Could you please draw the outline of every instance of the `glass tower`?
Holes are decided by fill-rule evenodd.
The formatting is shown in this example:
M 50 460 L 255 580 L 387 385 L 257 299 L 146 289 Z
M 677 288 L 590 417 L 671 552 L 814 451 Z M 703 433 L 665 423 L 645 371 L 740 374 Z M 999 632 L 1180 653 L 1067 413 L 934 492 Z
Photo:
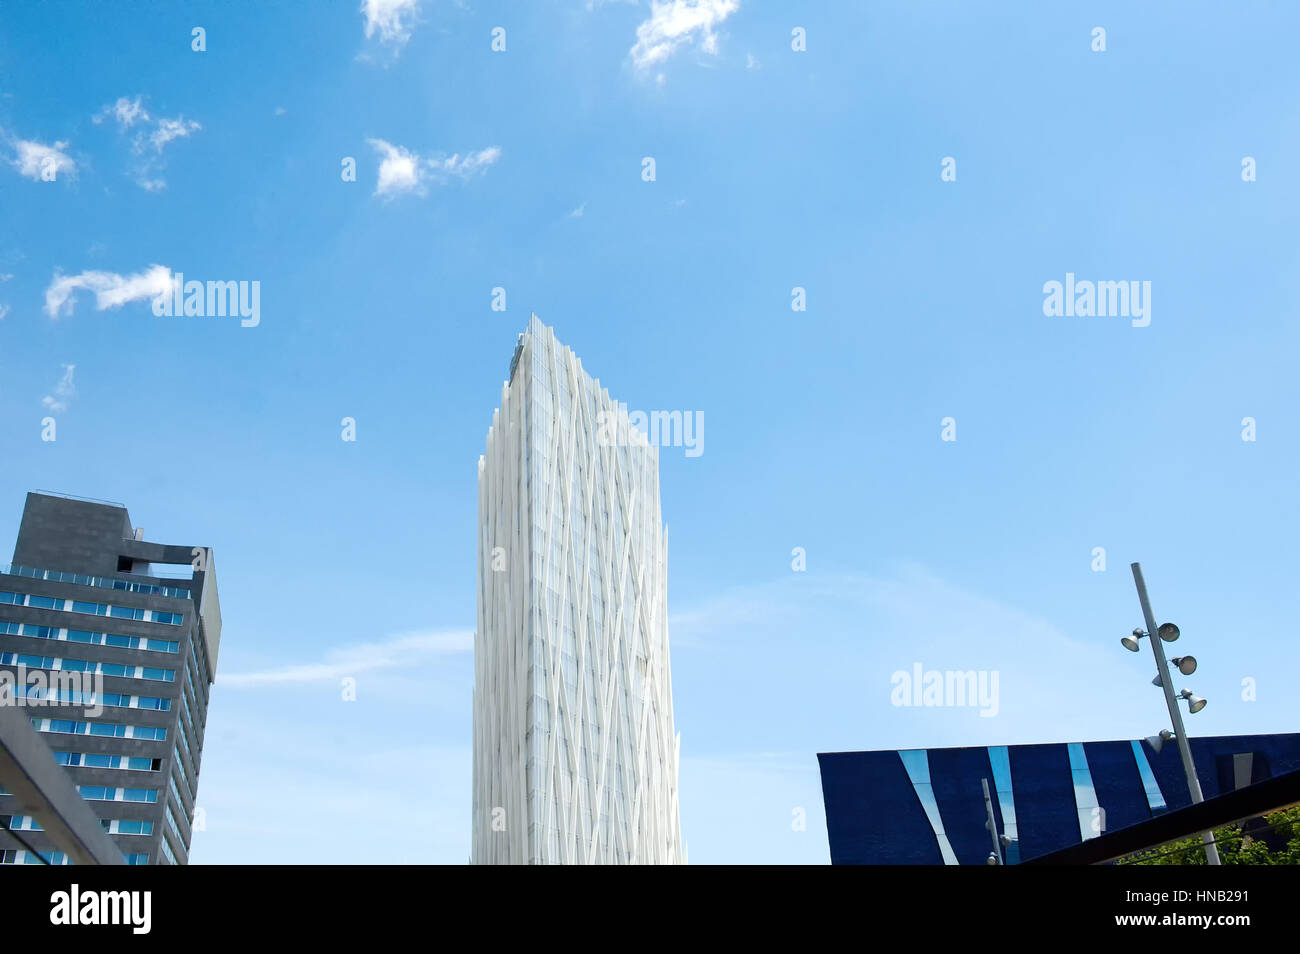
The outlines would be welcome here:
M 666 607 L 666 538 L 660 511 L 657 449 L 629 425 L 627 413 L 583 368 L 578 358 L 534 315 L 519 340 L 479 465 L 478 617 L 475 644 L 472 857 L 474 863 L 681 863 L 682 857 L 678 809 L 679 739 L 674 732 Z

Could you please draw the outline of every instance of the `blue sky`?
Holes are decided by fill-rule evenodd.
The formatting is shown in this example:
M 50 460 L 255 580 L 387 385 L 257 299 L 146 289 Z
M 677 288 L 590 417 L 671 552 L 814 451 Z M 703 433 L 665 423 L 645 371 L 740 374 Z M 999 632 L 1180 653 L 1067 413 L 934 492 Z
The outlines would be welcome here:
M 1297 344 L 1297 13 L 1279 4 L 1100 4 L 686 4 L 392 0 L 377 4 L 5 4 L 0 22 L 0 540 L 14 539 L 25 491 L 41 488 L 125 502 L 150 539 L 214 547 L 226 625 L 205 742 L 195 863 L 465 861 L 469 850 L 471 641 L 475 615 L 476 467 L 518 333 L 535 310 L 629 408 L 695 410 L 706 422 L 702 456 L 665 447 L 661 457 L 684 835 L 692 862 L 828 861 L 816 751 L 1140 737 L 1166 726 L 1150 663 L 1117 643 L 1141 619 L 1127 564 L 1142 560 L 1158 616 L 1178 621 L 1202 668 L 1184 681 L 1211 703 L 1188 724 L 1194 735 L 1294 730 Z M 145 290 L 151 266 L 199 279 L 260 282 L 260 320 L 155 317 Z M 999 672 L 999 709 L 891 706 L 892 672 L 923 668 Z M 1045 317 L 1044 283 L 1085 279 L 1151 282 L 1150 319 Z M 358 679 L 357 702 L 340 700 L 341 677 Z M 357 420 L 357 441 L 341 440 L 342 418 Z

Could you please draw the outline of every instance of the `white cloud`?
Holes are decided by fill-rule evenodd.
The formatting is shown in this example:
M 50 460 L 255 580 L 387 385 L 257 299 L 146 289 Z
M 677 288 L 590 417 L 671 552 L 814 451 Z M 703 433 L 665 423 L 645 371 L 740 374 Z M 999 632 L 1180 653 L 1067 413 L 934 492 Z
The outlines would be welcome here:
M 11 311 L 11 306 L 4 304 L 0 306 L 0 321 L 4 320 Z
M 668 60 L 680 47 L 694 45 L 704 52 L 716 55 L 718 39 L 714 29 L 739 8 L 739 0 L 652 0 L 650 17 L 637 28 L 637 41 L 628 52 L 637 69 L 644 70 Z
M 364 17 L 364 32 L 367 40 L 377 34 L 381 43 L 389 44 L 399 49 L 410 39 L 411 31 L 419 11 L 419 0 L 363 0 L 361 11 Z
M 403 193 L 426 194 L 429 183 L 439 184 L 454 176 L 464 180 L 484 171 L 500 159 L 501 149 L 494 146 L 464 155 L 456 154 L 444 159 L 422 157 L 411 151 L 383 140 L 371 138 L 367 141 L 381 156 L 375 195 L 389 198 Z
M 134 98 L 120 97 L 115 103 L 105 106 L 92 120 L 99 124 L 109 117 L 114 118 L 121 132 L 138 126 L 131 139 L 132 151 L 137 158 L 132 165 L 131 174 L 138 185 L 147 191 L 156 192 L 166 189 L 166 182 L 161 174 L 166 166 L 161 154 L 169 144 L 176 140 L 189 137 L 203 128 L 199 122 L 185 119 L 183 115 L 172 118 L 152 116 L 143 103 L 144 96 L 137 94 Z
M 581 204 L 570 212 L 569 216 L 573 218 L 580 218 L 584 216 L 585 212 L 586 203 L 584 200 Z
M 61 174 L 76 176 L 76 163 L 64 150 L 68 147 L 68 142 L 56 142 L 51 146 L 32 140 L 15 140 L 11 144 L 15 150 L 15 158 L 11 163 L 20 174 L 36 181 L 41 181 L 47 178 L 51 169 L 56 179 Z
M 747 53 L 746 70 L 756 70 L 761 68 L 761 64 L 757 58 L 751 53 Z
M 382 155 L 375 195 L 391 195 L 412 190 L 423 195 L 423 187 L 419 156 L 399 146 L 395 146 L 382 139 L 371 139 L 367 141 Z
M 154 264 L 144 271 L 127 276 L 101 271 L 87 271 L 71 276 L 55 274 L 45 294 L 45 311 L 49 317 L 55 318 L 62 314 L 72 314 L 75 304 L 75 294 L 79 289 L 95 292 L 97 310 L 117 308 L 129 302 L 155 297 L 168 293 L 172 286 L 172 274 L 170 268 Z
M 53 395 L 46 395 L 42 400 L 42 404 L 48 409 L 55 412 L 65 411 L 76 393 L 74 381 L 75 365 L 71 364 L 62 365 L 64 370 L 63 374 L 55 388 Z
M 113 104 L 105 106 L 101 113 L 92 118 L 94 123 L 101 124 L 106 117 L 113 116 L 121 128 L 129 128 L 137 122 L 147 122 L 151 118 L 147 110 L 142 104 L 142 97 L 138 95 L 132 100 L 122 96 Z
M 161 152 L 166 145 L 176 139 L 188 137 L 194 132 L 201 130 L 202 126 L 197 121 L 186 121 L 183 116 L 179 116 L 175 119 L 160 119 L 155 129 L 148 139 L 157 152 Z
M 468 178 L 494 164 L 498 161 L 501 155 L 501 148 L 493 146 L 465 156 L 455 154 L 449 158 L 441 161 L 431 160 L 433 168 L 448 174 Z
M 407 669 L 435 657 L 473 652 L 473 631 L 452 630 L 410 633 L 379 643 L 364 643 L 341 649 L 330 650 L 322 661 L 281 667 L 254 672 L 222 675 L 218 681 L 222 687 L 246 688 L 290 684 L 333 682 L 346 677 L 354 677 L 361 673 L 395 669 Z

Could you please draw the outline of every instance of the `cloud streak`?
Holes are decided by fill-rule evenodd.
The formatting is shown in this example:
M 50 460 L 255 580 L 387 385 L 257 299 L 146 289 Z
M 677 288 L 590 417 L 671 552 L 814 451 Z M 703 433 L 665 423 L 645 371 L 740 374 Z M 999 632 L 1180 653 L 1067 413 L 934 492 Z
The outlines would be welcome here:
M 383 642 L 363 643 L 327 652 L 324 659 L 316 662 L 296 664 L 251 672 L 221 675 L 219 681 L 222 687 L 245 688 L 336 682 L 340 679 L 383 670 L 406 669 L 431 659 L 473 651 L 473 632 L 460 630 L 443 630 L 405 634 Z
M 55 412 L 65 411 L 76 394 L 74 379 L 76 366 L 72 364 L 63 365 L 64 372 L 54 390 L 54 394 L 43 397 L 42 404 L 49 410 Z
M 381 157 L 376 186 L 375 195 L 388 200 L 402 194 L 426 195 L 430 186 L 443 184 L 454 178 L 464 181 L 484 172 L 500 159 L 502 152 L 499 147 L 493 146 L 462 155 L 458 153 L 445 158 L 423 157 L 403 147 L 378 138 L 372 138 L 367 140 Z
M 116 273 L 103 271 L 84 271 L 76 275 L 64 276 L 56 272 L 45 293 L 45 312 L 52 319 L 74 313 L 77 293 L 82 290 L 94 293 L 96 309 L 100 311 L 118 308 L 130 302 L 157 297 L 169 293 L 172 287 L 172 274 L 170 268 L 155 264 L 136 274 L 124 276 Z

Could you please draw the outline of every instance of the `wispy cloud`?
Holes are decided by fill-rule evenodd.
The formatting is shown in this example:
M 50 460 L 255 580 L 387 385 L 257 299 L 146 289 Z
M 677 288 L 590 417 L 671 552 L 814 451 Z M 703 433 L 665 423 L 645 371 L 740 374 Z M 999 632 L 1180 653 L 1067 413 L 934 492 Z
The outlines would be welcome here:
M 409 633 L 383 642 L 358 644 L 344 648 L 330 650 L 321 661 L 289 665 L 253 672 L 222 675 L 218 681 L 224 687 L 249 688 L 298 684 L 333 682 L 367 672 L 409 668 L 437 657 L 472 652 L 474 639 L 471 631 L 454 630 Z
M 69 144 L 65 141 L 59 141 L 49 145 L 34 140 L 10 139 L 10 145 L 16 153 L 10 164 L 23 176 L 36 181 L 44 181 L 61 176 L 75 177 L 77 172 L 76 162 L 65 152 Z
M 586 202 L 584 201 L 569 213 L 569 217 L 574 218 L 580 218 L 584 216 L 585 212 Z
M 55 412 L 65 411 L 76 394 L 74 379 L 76 365 L 66 363 L 63 367 L 63 374 L 56 386 L 53 394 L 44 396 L 41 403 L 48 409 Z
M 174 119 L 160 119 L 156 127 L 149 137 L 149 141 L 154 148 L 156 152 L 161 152 L 167 144 L 177 139 L 189 137 L 193 133 L 203 128 L 197 121 L 186 121 L 182 115 Z
M 121 97 L 112 104 L 106 105 L 92 120 L 98 124 L 109 118 L 114 119 L 122 132 L 137 128 L 132 137 L 132 152 L 137 157 L 132 167 L 132 175 L 137 184 L 146 191 L 159 192 L 167 186 L 162 174 L 165 164 L 162 153 L 171 142 L 191 136 L 203 128 L 199 122 L 185 119 L 183 115 L 172 118 L 152 116 L 144 103 L 144 96 L 138 95 L 133 98 Z
M 388 199 L 406 193 L 424 196 L 430 184 L 442 184 L 452 178 L 467 180 L 483 172 L 500 159 L 501 149 L 494 146 L 462 155 L 458 153 L 444 158 L 423 157 L 405 148 L 373 137 L 367 141 L 381 157 L 375 194 Z
M 419 10 L 419 0 L 363 0 L 360 10 L 364 19 L 364 35 L 368 39 L 378 36 L 379 42 L 390 47 L 397 53 L 410 39 L 413 27 L 418 18 Z
M 695 46 L 704 53 L 717 54 L 718 38 L 714 29 L 739 8 L 739 0 L 652 0 L 650 18 L 641 23 L 637 30 L 637 41 L 628 52 L 635 67 L 644 71 L 664 62 L 681 48 Z
M 168 293 L 172 286 L 172 274 L 170 268 L 154 264 L 141 272 L 127 276 L 105 271 L 84 271 L 76 275 L 64 276 L 56 272 L 45 293 L 45 312 L 51 318 L 74 313 L 76 291 L 83 290 L 95 293 L 96 309 L 101 311 L 112 308 L 118 308 L 127 303 L 156 297 Z
M 138 122 L 147 122 L 150 118 L 148 111 L 143 105 L 141 96 L 137 96 L 133 99 L 121 96 L 115 103 L 105 106 L 92 120 L 96 125 L 100 124 L 107 118 L 114 118 L 121 128 L 130 128 Z

